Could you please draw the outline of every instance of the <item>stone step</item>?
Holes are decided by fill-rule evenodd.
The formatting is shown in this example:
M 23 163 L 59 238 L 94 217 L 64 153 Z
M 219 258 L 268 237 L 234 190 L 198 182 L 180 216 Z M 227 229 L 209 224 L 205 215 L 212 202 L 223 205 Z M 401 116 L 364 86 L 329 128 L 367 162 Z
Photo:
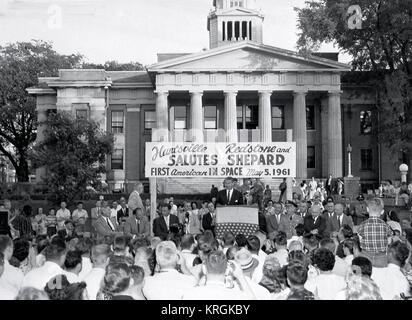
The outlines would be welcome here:
M 167 194 L 205 194 L 210 193 L 212 185 L 214 185 L 219 188 L 219 191 L 223 186 L 223 180 L 225 179 L 219 178 L 166 178 L 165 185 L 164 193 Z M 279 186 L 283 179 L 262 179 L 263 185 L 269 185 L 272 191 L 272 195 L 280 195 Z M 240 181 L 240 184 L 243 184 L 243 181 Z

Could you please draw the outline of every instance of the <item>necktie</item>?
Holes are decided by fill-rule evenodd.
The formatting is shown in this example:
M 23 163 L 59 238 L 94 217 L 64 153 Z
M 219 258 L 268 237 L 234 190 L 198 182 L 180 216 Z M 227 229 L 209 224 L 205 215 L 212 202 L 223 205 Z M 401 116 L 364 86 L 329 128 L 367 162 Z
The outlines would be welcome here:
M 338 217 L 338 225 L 340 229 L 341 226 L 341 217 Z
M 228 205 L 230 202 L 230 195 L 231 191 L 229 190 L 228 189 L 227 200 Z
M 110 218 L 106 218 L 107 223 L 112 231 L 114 231 L 114 227 L 112 225 L 111 221 L 108 219 Z
M 138 218 L 137 223 L 137 228 L 139 235 L 140 233 L 140 221 Z

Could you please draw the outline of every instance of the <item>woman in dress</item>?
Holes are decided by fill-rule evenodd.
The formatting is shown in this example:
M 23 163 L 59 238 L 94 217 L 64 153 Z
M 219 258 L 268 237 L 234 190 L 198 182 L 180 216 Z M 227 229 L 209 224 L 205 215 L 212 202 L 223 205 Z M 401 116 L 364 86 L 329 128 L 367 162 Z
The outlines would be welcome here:
M 314 177 L 312 177 L 311 181 L 309 183 L 309 200 L 312 200 L 316 191 L 317 191 L 318 184 Z

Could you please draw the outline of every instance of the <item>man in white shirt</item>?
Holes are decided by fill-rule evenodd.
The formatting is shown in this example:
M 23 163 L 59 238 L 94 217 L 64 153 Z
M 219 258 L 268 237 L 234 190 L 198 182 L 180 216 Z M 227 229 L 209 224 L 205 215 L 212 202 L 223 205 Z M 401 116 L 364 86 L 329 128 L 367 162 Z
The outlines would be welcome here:
M 206 258 L 204 272 L 206 275 L 206 282 L 204 286 L 197 286 L 184 292 L 182 299 L 185 300 L 251 300 L 256 298 L 239 265 L 235 261 L 230 261 L 231 274 L 235 280 L 239 282 L 240 286 L 234 286 L 231 288 L 227 287 L 225 283 L 225 274 L 228 267 L 228 262 L 224 253 L 219 250 L 211 252 Z
M 65 263 L 64 264 L 64 268 L 67 272 L 66 276 L 67 276 L 68 281 L 72 283 L 79 282 L 80 282 L 79 275 L 79 274 L 82 269 L 82 259 L 81 252 L 79 251 L 68 251 L 66 255 Z
M 57 229 L 59 230 L 63 230 L 65 227 L 65 222 L 71 218 L 71 214 L 70 212 L 66 207 L 67 205 L 65 201 L 61 202 L 61 206 L 59 210 L 56 213 L 57 225 Z
M 17 294 L 21 287 L 24 275 L 21 270 L 9 264 L 9 261 L 12 256 L 13 252 L 13 243 L 10 237 L 5 235 L 0 235 L 0 253 L 3 254 L 3 273 L 0 279 L 0 286 L 8 292 L 17 296 Z
M 56 285 L 49 282 L 51 279 L 59 275 L 65 275 L 67 276 L 69 283 L 72 278 L 65 270 L 61 269 L 64 264 L 66 255 L 66 248 L 59 244 L 55 243 L 48 245 L 45 250 L 46 261 L 42 267 L 37 268 L 33 269 L 26 274 L 23 280 L 22 287 L 31 287 L 35 288 L 39 290 L 44 290 L 46 285 Z
M 334 241 L 334 240 L 327 238 L 323 239 L 322 239 L 320 243 L 320 247 L 323 248 L 330 250 L 335 256 L 335 263 L 331 273 L 333 273 L 340 276 L 345 277 L 347 273 L 348 267 L 349 267 L 345 261 L 345 260 L 336 255 L 336 245 Z
M 192 253 L 196 246 L 197 245 L 195 241 L 194 236 L 190 234 L 185 234 L 182 238 L 180 246 L 181 248 L 181 256 L 184 258 L 185 262 L 187 268 L 190 269 L 193 267 L 193 263 L 196 258 L 198 257 L 197 255 Z
M 239 265 L 242 270 L 246 280 L 255 296 L 259 300 L 270 300 L 271 295 L 269 291 L 265 288 L 252 280 L 252 276 L 256 267 L 259 263 L 257 259 L 252 257 L 252 255 L 247 249 L 243 248 L 236 252 L 235 256 L 235 260 Z
M 89 274 L 93 267 L 90 257 L 93 244 L 92 240 L 89 238 L 81 238 L 76 245 L 75 249 L 81 253 L 82 259 L 82 268 L 78 276 L 79 276 L 79 280 L 83 280 L 85 276 Z
M 96 300 L 97 295 L 101 287 L 101 283 L 104 278 L 106 266 L 109 264 L 110 246 L 103 244 L 93 246 L 91 253 L 91 259 L 93 263 L 93 268 L 88 275 L 85 276 L 83 280 L 87 285 L 87 289 L 88 295 L 90 300 Z
M 258 237 L 253 235 L 254 236 L 249 236 L 247 239 L 247 247 L 253 258 L 257 260 L 258 264 L 254 270 L 252 274 L 251 278 L 254 282 L 258 284 L 262 280 L 263 276 L 263 265 L 264 265 L 267 254 L 260 250 L 261 247 L 259 238 Z
M 4 256 L 0 251 L 0 300 L 14 300 L 16 297 L 18 292 L 15 291 L 12 287 L 8 287 L 1 284 L 1 283 L 4 278 L 3 276 L 4 272 Z
M 78 202 L 77 204 L 77 208 L 73 211 L 72 215 L 72 219 L 74 223 L 78 223 L 78 222 L 80 218 L 84 218 L 86 221 L 88 217 L 87 211 L 83 209 L 83 202 Z
M 400 269 L 404 266 L 409 254 L 409 250 L 405 243 L 397 241 L 389 245 L 388 254 L 388 266 L 383 268 L 373 267 L 371 277 L 380 289 L 381 295 L 384 300 L 388 300 L 399 299 L 401 292 L 407 296 L 410 296 L 410 287 L 407 279 Z
M 285 232 L 279 231 L 276 235 L 274 241 L 275 239 L 275 244 L 276 252 L 272 254 L 273 256 L 277 258 L 281 266 L 282 267 L 288 264 L 288 260 L 287 241 L 287 237 Z
M 185 292 L 196 286 L 197 282 L 194 276 L 180 273 L 177 269 L 178 262 L 183 268 L 184 259 L 179 256 L 177 249 L 174 243 L 170 241 L 163 241 L 156 246 L 156 261 L 160 268 L 160 271 L 152 276 L 146 278 L 144 287 L 143 288 L 143 295 L 149 300 L 180 300 Z
M 346 288 L 346 283 L 344 278 L 333 273 L 332 272 L 335 262 L 335 257 L 333 253 L 329 250 L 325 248 L 320 248 L 315 251 L 313 265 L 319 270 L 319 274 L 310 279 L 307 280 L 304 287 L 308 290 L 315 294 L 319 299 L 324 300 L 334 300 L 338 292 Z

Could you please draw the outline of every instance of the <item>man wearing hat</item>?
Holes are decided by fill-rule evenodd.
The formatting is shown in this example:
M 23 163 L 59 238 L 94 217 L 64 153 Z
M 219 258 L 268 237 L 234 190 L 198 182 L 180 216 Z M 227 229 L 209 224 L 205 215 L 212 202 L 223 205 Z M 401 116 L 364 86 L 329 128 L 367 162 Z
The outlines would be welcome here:
M 356 199 L 358 201 L 353 204 L 352 205 L 351 211 L 350 211 L 353 218 L 354 225 L 359 225 L 363 222 L 368 219 L 369 215 L 367 209 L 367 205 L 364 197 L 361 193 Z
M 254 294 L 258 300 L 270 300 L 270 292 L 265 288 L 252 280 L 253 273 L 259 264 L 258 260 L 252 256 L 251 252 L 245 248 L 243 248 L 236 252 L 235 256 L 235 260 L 239 265 L 242 270 L 246 280 Z

